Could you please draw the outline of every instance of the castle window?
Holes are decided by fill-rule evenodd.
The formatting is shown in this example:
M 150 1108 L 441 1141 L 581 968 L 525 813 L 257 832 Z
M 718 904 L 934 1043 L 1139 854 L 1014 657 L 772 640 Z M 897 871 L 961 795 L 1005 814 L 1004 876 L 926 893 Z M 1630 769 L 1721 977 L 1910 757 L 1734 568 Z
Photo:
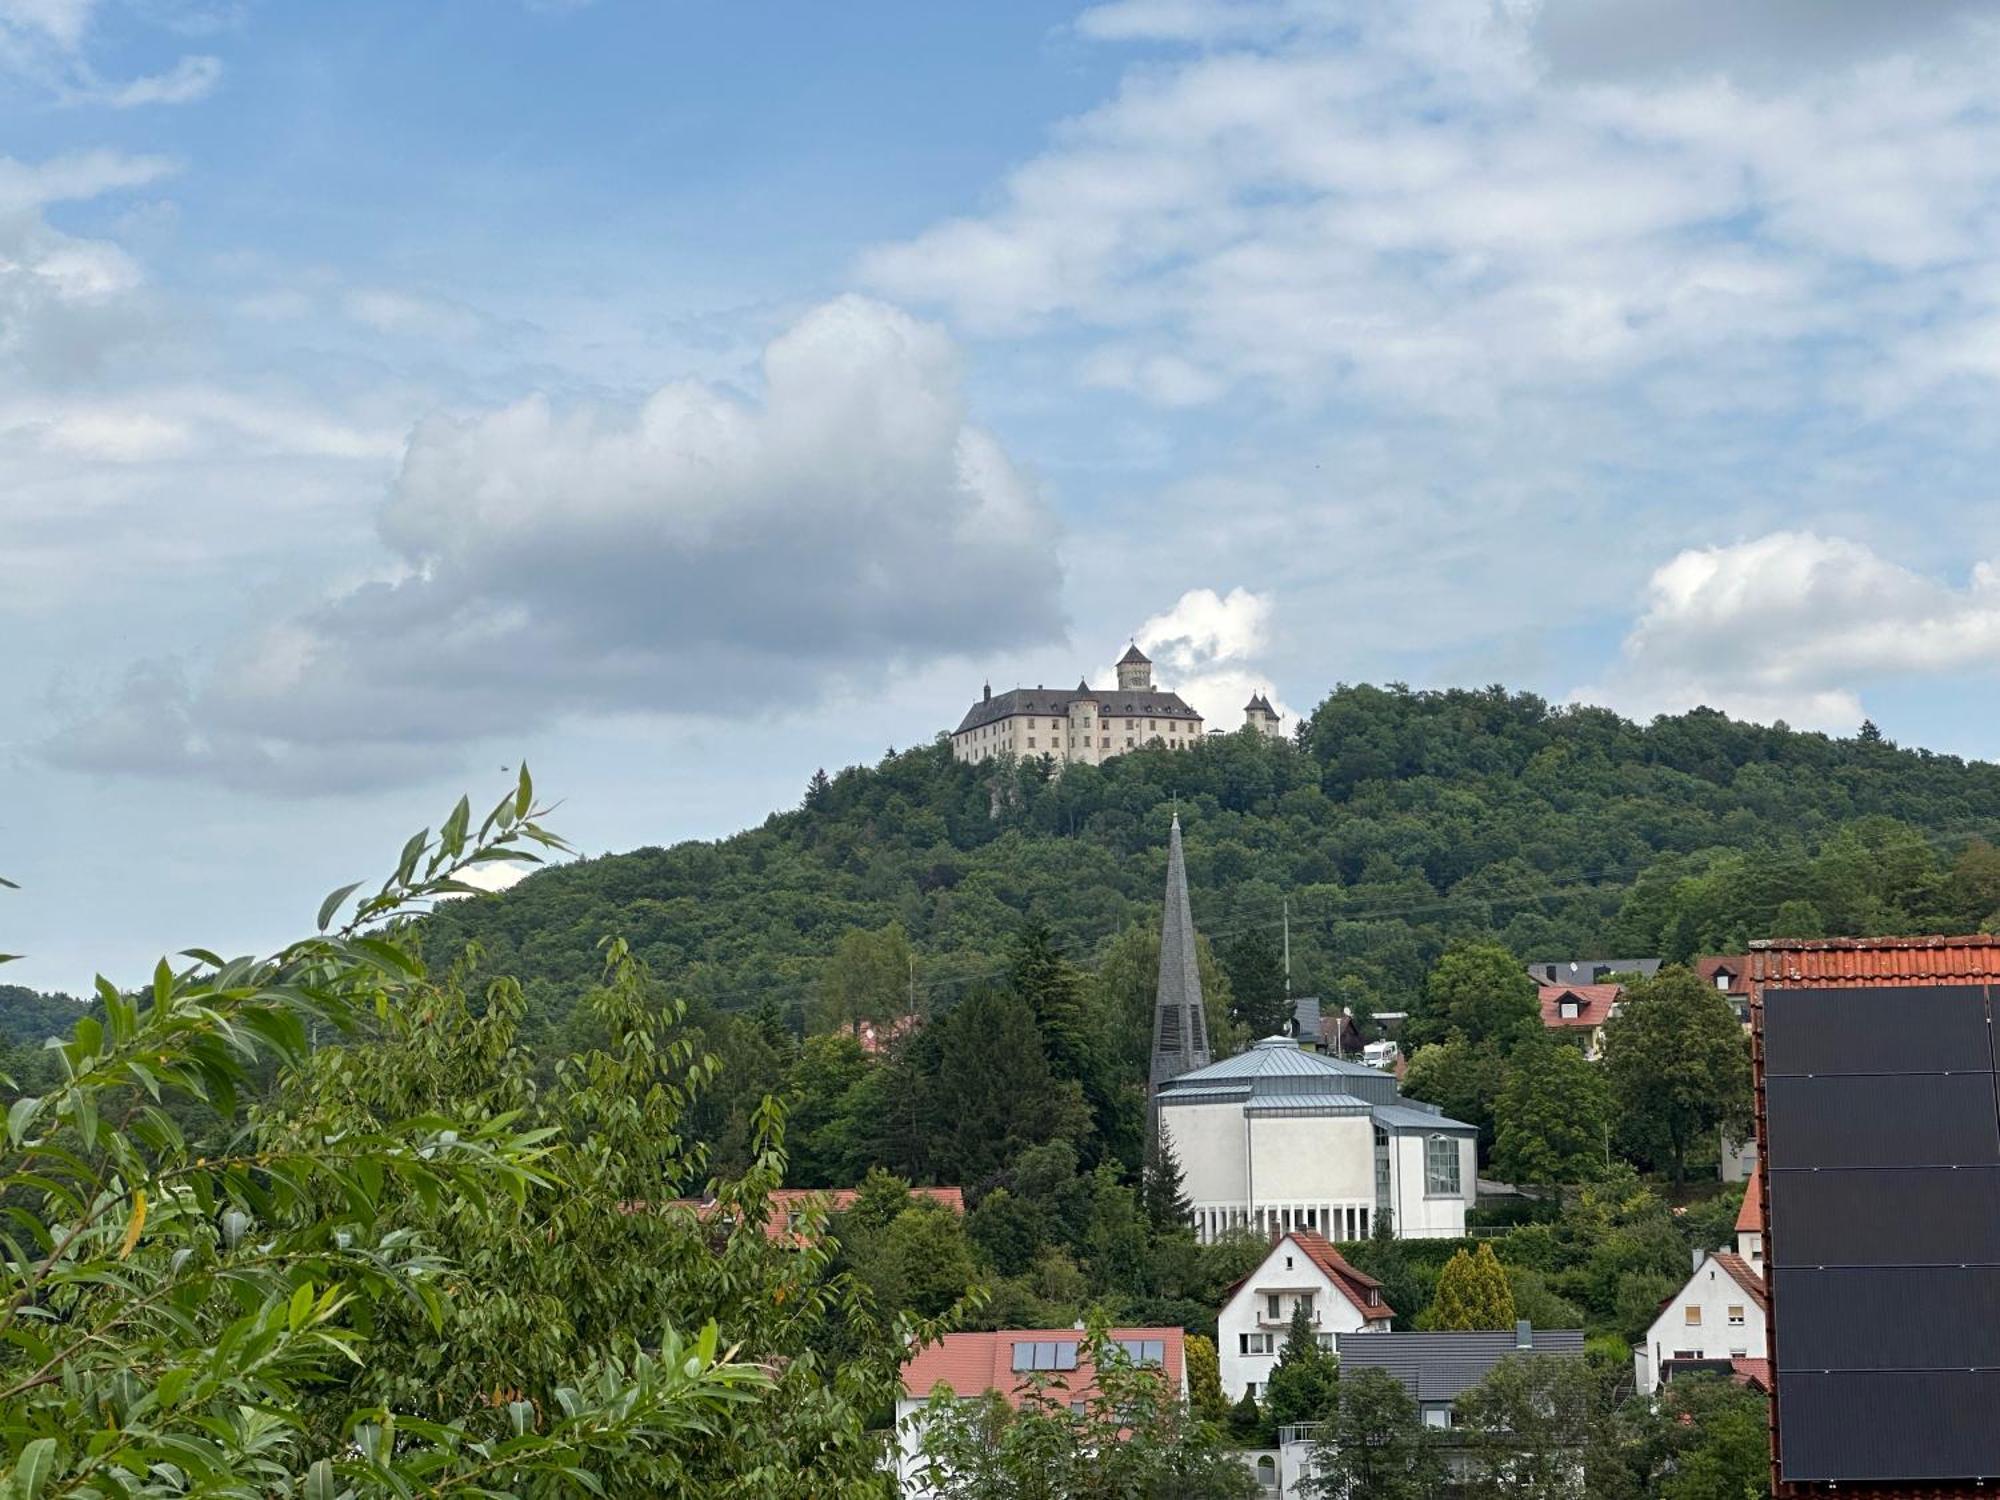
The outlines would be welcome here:
M 1134 747 L 1134 742 L 1133 737 L 1128 735 L 1125 739 L 1125 748 L 1129 749 Z
M 1027 737 L 1027 746 L 1031 749 L 1036 747 L 1036 738 L 1031 735 Z
M 1134 729 L 1135 722 L 1133 718 L 1126 718 L 1124 727 L 1128 730 Z
M 1108 749 L 1111 747 L 1111 739 L 1108 735 L 1101 738 L 1101 748 Z

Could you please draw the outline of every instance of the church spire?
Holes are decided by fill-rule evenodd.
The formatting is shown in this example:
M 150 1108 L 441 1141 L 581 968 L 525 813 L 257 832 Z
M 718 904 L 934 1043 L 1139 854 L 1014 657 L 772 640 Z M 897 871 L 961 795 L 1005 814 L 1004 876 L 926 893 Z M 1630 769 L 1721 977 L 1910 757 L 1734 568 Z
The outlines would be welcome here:
M 1152 1090 L 1180 1074 L 1206 1066 L 1211 1062 L 1179 821 L 1176 812 L 1171 827 L 1150 1077 Z

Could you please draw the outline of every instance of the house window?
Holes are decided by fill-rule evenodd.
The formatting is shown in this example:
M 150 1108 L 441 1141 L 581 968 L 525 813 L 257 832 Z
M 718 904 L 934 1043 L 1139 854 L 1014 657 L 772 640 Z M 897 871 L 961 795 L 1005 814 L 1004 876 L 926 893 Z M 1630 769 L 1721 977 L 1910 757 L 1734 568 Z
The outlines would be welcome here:
M 1715 983 L 1718 990 L 1728 990 L 1732 976 L 1725 972 L 1718 972 L 1715 976 Z
M 1299 1296 L 1297 1305 L 1304 1310 L 1309 1318 L 1314 1314 L 1314 1294 L 1306 1293 Z
M 1702 1323 L 1702 1309 L 1697 1305 L 1691 1305 L 1684 1310 L 1684 1325 L 1690 1327 L 1699 1327 Z
M 1730 1351 L 1730 1357 L 1733 1359 L 1738 1359 L 1746 1357 L 1747 1351 L 1745 1347 L 1732 1347 Z
M 1458 1143 L 1454 1138 L 1441 1134 L 1433 1134 L 1427 1138 L 1425 1146 L 1426 1192 L 1429 1196 L 1460 1196 L 1462 1192 Z
M 1239 1335 L 1240 1352 L 1245 1355 L 1259 1355 L 1273 1352 L 1274 1344 L 1274 1335 L 1259 1332 Z
M 1727 1316 L 1729 1325 L 1733 1327 L 1740 1327 L 1745 1325 L 1745 1307 L 1738 1305 L 1732 1305 L 1727 1308 Z
M 1281 1297 L 1276 1294 L 1268 1294 L 1266 1298 L 1266 1315 L 1268 1321 L 1278 1321 L 1281 1317 Z
M 1576 1019 L 1579 1015 L 1579 1007 L 1577 1002 L 1565 1000 L 1561 1004 L 1559 1010 L 1560 1016 L 1565 1019 Z

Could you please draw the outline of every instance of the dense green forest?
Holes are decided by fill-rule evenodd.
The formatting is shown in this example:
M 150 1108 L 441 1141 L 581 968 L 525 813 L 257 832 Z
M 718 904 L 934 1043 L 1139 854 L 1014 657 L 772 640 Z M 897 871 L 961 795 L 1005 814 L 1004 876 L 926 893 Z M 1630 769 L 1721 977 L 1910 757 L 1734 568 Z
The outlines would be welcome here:
M 494 968 L 520 978 L 539 1013 L 558 1021 L 576 1000 L 600 938 L 614 932 L 689 998 L 728 1012 L 775 1004 L 796 1031 L 811 1014 L 843 937 L 894 925 L 906 937 L 916 965 L 868 988 L 863 1008 L 946 1007 L 969 987 L 1004 971 L 1009 940 L 1025 920 L 1046 925 L 1067 957 L 1092 964 L 1130 927 L 1157 920 L 1170 802 L 1179 801 L 1197 924 L 1218 947 L 1247 930 L 1276 934 L 1282 900 L 1290 899 L 1296 991 L 1402 1009 L 1450 940 L 1490 937 L 1521 958 L 1728 952 L 1759 936 L 1973 930 L 2000 908 L 2000 857 L 1981 840 L 2000 834 L 2000 766 L 1896 748 L 1869 729 L 1851 740 L 1743 723 L 1704 709 L 1638 726 L 1600 708 L 1562 708 L 1499 688 L 1429 692 L 1353 685 L 1331 693 L 1288 743 L 1242 732 L 1212 737 L 1190 751 L 1145 750 L 1054 776 L 1047 762 L 956 764 L 943 741 L 811 781 L 800 806 L 735 837 L 585 860 L 538 874 L 502 896 L 454 904 L 431 919 L 427 945 L 434 958 L 476 938 Z
M 1369 1240 L 1344 1249 L 1383 1283 L 1399 1327 L 1581 1326 L 1591 1334 L 1592 1430 L 1615 1438 L 1592 1492 L 1724 1499 L 1762 1492 L 1759 1399 L 1717 1392 L 1729 1446 L 1682 1463 L 1683 1424 L 1622 1402 L 1629 1346 L 1699 1249 L 1727 1243 L 1739 1195 L 1713 1183 L 1714 1141 L 1748 1114 L 1748 1050 L 1724 999 L 1680 966 L 1632 987 L 1596 1065 L 1540 1027 L 1524 958 L 1731 951 L 1758 935 L 1979 929 L 2000 909 L 2000 768 L 1694 713 L 1645 726 L 1501 692 L 1336 691 L 1288 744 L 1239 733 L 1052 776 L 1047 765 L 959 766 L 939 744 L 810 782 L 802 806 L 732 839 L 557 865 L 508 892 L 439 903 L 473 840 L 461 806 L 354 921 L 257 963 L 207 957 L 133 995 L 0 997 L 9 1025 L 11 1200 L 41 1227 L 15 1275 L 70 1278 L 63 1314 L 147 1318 L 150 1278 L 214 1312 L 224 1341 L 269 1340 L 312 1368 L 305 1395 L 268 1388 L 168 1321 L 129 1345 L 103 1340 L 103 1387 L 45 1388 L 62 1349 L 27 1345 L 9 1453 L 75 1469 L 134 1361 L 228 1370 L 172 1414 L 120 1409 L 128 1433 L 252 1400 L 283 1412 L 281 1493 L 327 1464 L 393 1489 L 366 1411 L 410 1412 L 434 1472 L 503 1462 L 559 1485 L 584 1448 L 687 1493 L 729 1472 L 743 1494 L 871 1493 L 901 1349 L 937 1327 L 1180 1324 L 1208 1369 L 1218 1302 L 1265 1250 L 1253 1235 L 1198 1245 L 1186 1227 L 1176 1164 L 1146 1150 L 1143 1094 L 1169 806 L 1183 818 L 1212 1036 L 1227 1052 L 1283 1014 L 1277 912 L 1290 901 L 1295 983 L 1358 1010 L 1408 1010 L 1409 1090 L 1480 1126 L 1485 1167 L 1537 1191 L 1482 1218 L 1482 1242 Z M 1264 1442 L 1282 1421 L 1364 1420 L 1367 1393 L 1312 1367 L 1302 1340 L 1298 1368 L 1257 1403 L 1229 1410 L 1197 1379 L 1195 1428 L 1163 1410 L 1161 1443 Z M 756 1224 L 775 1184 L 865 1187 L 804 1256 L 770 1252 Z M 925 1022 L 874 1056 L 842 1025 L 914 1011 Z M 681 1197 L 721 1197 L 733 1226 L 725 1237 L 701 1218 L 634 1211 Z M 646 1412 L 610 1444 L 544 1412 Z M 287 1247 L 273 1279 L 219 1290 L 271 1242 Z M 906 1193 L 909 1182 L 963 1185 L 964 1218 Z M 380 1353 L 331 1384 L 318 1363 L 352 1343 Z M 963 1433 L 968 1447 L 1035 1449 L 1049 1434 Z M 230 1432 L 222 1467 L 254 1465 L 261 1432 Z M 22 1045 L 53 1018 L 76 1027 L 63 1051 Z M 444 1308 L 424 1299 L 441 1277 L 478 1293 Z M 77 1174 L 48 1190 L 38 1152 Z

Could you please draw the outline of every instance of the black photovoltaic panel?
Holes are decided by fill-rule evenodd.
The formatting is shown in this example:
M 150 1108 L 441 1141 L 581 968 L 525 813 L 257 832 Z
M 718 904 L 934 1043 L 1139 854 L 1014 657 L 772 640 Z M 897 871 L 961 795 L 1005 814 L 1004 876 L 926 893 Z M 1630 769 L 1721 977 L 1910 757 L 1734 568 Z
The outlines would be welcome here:
M 1986 991 L 1977 985 L 1813 990 L 1765 989 L 1762 999 L 1763 1156 L 1769 1199 L 1769 1257 L 1782 1477 L 1791 1482 L 1928 1482 L 2000 1476 L 2000 1104 Z
M 2000 1266 L 1830 1269 L 1785 1268 L 1780 1371 L 1872 1370 L 1906 1368 L 2000 1368 Z
M 1780 1076 L 1767 1079 L 1767 1122 L 1764 1160 L 1769 1169 L 1987 1164 L 2000 1162 L 2000 1113 L 1996 1113 L 1995 1078 L 1990 1072 L 1960 1072 L 1951 1074 Z
M 2000 1370 L 1818 1375 L 1786 1372 L 1778 1382 L 1783 1477 L 1789 1481 L 1911 1481 L 1968 1479 L 2000 1474 Z
M 1924 1264 L 2000 1263 L 2000 1166 L 1907 1170 L 1833 1171 L 1773 1171 L 1768 1175 L 1772 1263 L 1780 1269 L 1796 1265 L 1898 1266 Z
M 1936 1072 L 1992 1068 L 1982 989 L 1973 985 L 1932 988 L 1890 987 L 1859 989 L 1766 989 L 1762 997 L 1764 1066 L 1767 1078 L 1785 1074 Z

